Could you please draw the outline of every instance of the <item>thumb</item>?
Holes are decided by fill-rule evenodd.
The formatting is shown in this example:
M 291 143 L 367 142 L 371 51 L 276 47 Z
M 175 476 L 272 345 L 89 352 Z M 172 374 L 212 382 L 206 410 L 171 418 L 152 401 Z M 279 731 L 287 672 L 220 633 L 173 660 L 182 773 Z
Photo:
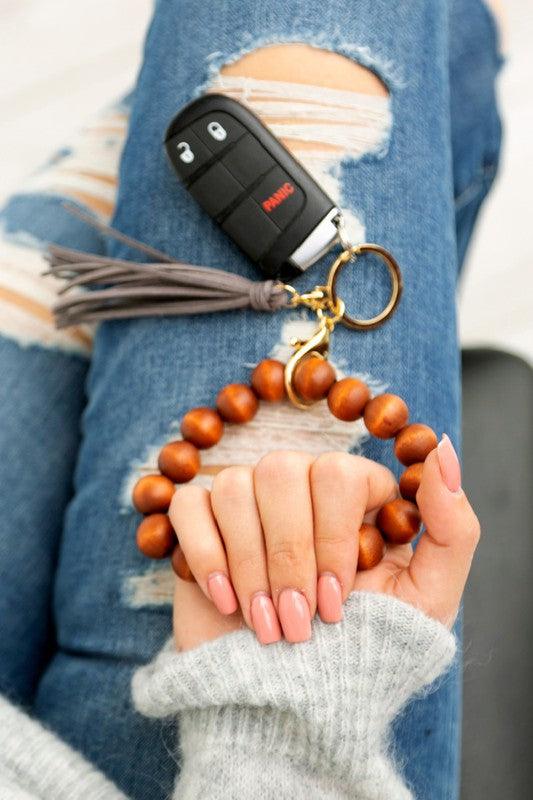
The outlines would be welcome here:
M 422 478 L 416 497 L 419 509 L 426 529 L 419 541 L 408 569 L 411 579 L 420 593 L 425 612 L 451 627 L 457 614 L 475 550 L 480 536 L 479 522 L 461 486 L 461 477 L 459 461 L 450 439 L 445 434 L 438 446 L 430 453 L 425 461 Z

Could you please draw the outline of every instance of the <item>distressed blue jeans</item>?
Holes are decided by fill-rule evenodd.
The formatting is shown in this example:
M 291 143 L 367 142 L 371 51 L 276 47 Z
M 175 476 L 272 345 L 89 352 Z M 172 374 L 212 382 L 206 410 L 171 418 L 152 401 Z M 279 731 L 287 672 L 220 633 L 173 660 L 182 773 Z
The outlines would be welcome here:
M 460 444 L 460 377 L 454 301 L 457 279 L 476 216 L 494 175 L 501 140 L 493 86 L 500 63 L 495 22 L 480 0 L 426 1 L 392 4 L 379 0 L 286 0 L 271 5 L 257 0 L 217 0 L 216 4 L 176 0 L 158 0 L 146 41 L 143 64 L 132 99 L 128 138 L 121 162 L 114 226 L 186 262 L 222 267 L 256 279 L 257 271 L 179 186 L 163 154 L 162 139 L 169 120 L 186 102 L 213 87 L 248 101 L 282 135 L 281 101 L 301 110 L 303 122 L 284 134 L 288 140 L 314 143 L 300 154 L 345 211 L 352 235 L 385 245 L 401 263 L 406 291 L 396 314 L 383 327 L 364 333 L 336 328 L 330 358 L 341 372 L 363 376 L 371 385 L 402 394 L 416 418 Z M 77 349 L 21 338 L 11 325 L 0 339 L 2 385 L 0 583 L 0 690 L 22 703 L 89 758 L 135 800 L 167 797 L 176 771 L 173 728 L 140 717 L 132 708 L 128 685 L 133 668 L 151 658 L 171 631 L 171 575 L 166 565 L 148 563 L 135 547 L 136 514 L 129 503 L 129 490 L 136 477 L 152 465 L 158 448 L 175 434 L 181 415 L 192 406 L 212 404 L 216 391 L 228 382 L 248 380 L 250 367 L 269 354 L 283 355 L 288 338 L 306 324 L 296 312 L 271 315 L 249 310 L 190 317 L 109 322 L 97 329 L 90 367 Z M 432 693 L 409 704 L 395 724 L 392 745 L 414 795 L 423 800 L 455 800 L 458 796 L 461 665 L 459 661 Z M 343 427 L 318 410 L 310 416 L 287 406 L 274 416 L 264 415 L 206 455 L 206 465 L 253 462 L 274 446 L 313 450 L 348 449 L 385 463 L 398 474 L 389 443 L 365 438 L 361 426 Z M 238 73 L 239 61 L 265 46 L 300 42 L 347 57 L 378 76 L 386 90 L 377 100 L 347 90 L 327 96 L 297 88 L 289 75 L 246 83 Z M 64 212 L 59 191 L 23 191 L 8 202 L 1 217 L 4 240 L 40 246 L 49 241 L 135 259 L 138 254 L 101 237 Z M 338 288 L 349 309 L 359 316 L 375 312 L 387 294 L 387 278 L 380 270 L 346 270 Z M 359 117 L 364 136 L 346 130 L 333 148 L 327 146 L 332 127 L 304 128 L 307 103 L 323 108 L 335 101 Z M 294 283 L 300 290 L 324 281 L 327 257 Z M 237 65 L 233 74 L 223 73 L 227 63 Z M 83 194 L 69 196 L 83 206 Z

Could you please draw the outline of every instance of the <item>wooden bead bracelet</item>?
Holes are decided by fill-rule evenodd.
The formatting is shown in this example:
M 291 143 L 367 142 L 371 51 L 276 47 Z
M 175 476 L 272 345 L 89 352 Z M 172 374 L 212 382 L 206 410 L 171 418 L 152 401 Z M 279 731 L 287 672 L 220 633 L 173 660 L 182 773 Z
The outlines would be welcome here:
M 406 403 L 398 395 L 387 393 L 371 398 L 368 386 L 359 378 L 347 377 L 337 380 L 333 366 L 322 355 L 312 352 L 299 360 L 291 374 L 291 386 L 300 407 L 326 399 L 331 413 L 340 420 L 351 422 L 363 418 L 368 432 L 380 439 L 394 439 L 394 452 L 400 463 L 406 467 L 399 481 L 400 497 L 385 504 L 378 512 L 375 525 L 363 524 L 359 533 L 358 570 L 365 570 L 376 566 L 385 554 L 385 542 L 400 544 L 411 542 L 420 531 L 421 519 L 416 503 L 416 494 L 421 478 L 424 460 L 437 445 L 437 435 L 428 425 L 408 422 L 409 412 Z M 157 559 L 171 556 L 172 568 L 181 579 L 195 581 L 187 564 L 167 514 L 177 484 L 182 484 L 194 479 L 200 468 L 200 451 L 216 445 L 223 436 L 225 424 L 245 424 L 254 417 L 261 401 L 273 403 L 282 401 L 287 395 L 287 366 L 275 359 L 265 359 L 256 366 L 251 375 L 251 385 L 232 383 L 221 389 L 216 398 L 215 408 L 205 407 L 193 408 L 184 415 L 181 424 L 182 440 L 171 441 L 161 449 L 158 460 L 159 473 L 142 477 L 134 486 L 132 498 L 135 508 L 146 516 L 137 529 L 137 546 L 146 556 Z
M 348 423 L 363 418 L 368 432 L 381 439 L 394 438 L 394 450 L 397 458 L 406 468 L 399 481 L 401 497 L 385 504 L 378 512 L 375 525 L 363 524 L 359 532 L 358 570 L 370 569 L 379 563 L 385 553 L 385 543 L 402 544 L 412 541 L 420 531 L 421 519 L 416 503 L 416 493 L 421 479 L 423 464 L 429 452 L 437 446 L 437 436 L 429 426 L 419 423 L 408 424 L 409 410 L 403 399 L 397 395 L 387 393 L 371 398 L 368 386 L 358 378 L 348 377 L 337 380 L 334 368 L 327 359 L 330 336 L 338 321 L 350 329 L 367 330 L 383 323 L 395 310 L 402 292 L 401 271 L 392 255 L 379 245 L 366 244 L 353 247 L 347 245 L 331 266 L 326 285 L 316 285 L 312 291 L 300 294 L 291 285 L 281 284 L 291 297 L 290 306 L 304 306 L 317 313 L 318 327 L 309 339 L 292 341 L 294 351 L 286 364 L 273 359 L 264 359 L 252 370 L 251 385 L 230 383 L 219 391 L 214 408 L 208 407 L 193 408 L 184 415 L 181 424 L 182 440 L 171 441 L 163 447 L 158 458 L 159 473 L 142 477 L 133 488 L 133 505 L 146 516 L 137 529 L 137 543 L 140 550 L 149 557 L 159 559 L 171 556 L 173 569 L 181 579 L 194 581 L 167 514 L 176 485 L 193 480 L 200 468 L 200 450 L 215 446 L 223 436 L 225 423 L 244 424 L 254 417 L 261 401 L 276 403 L 287 397 L 297 408 L 305 409 L 314 403 L 326 399 L 332 415 Z M 376 254 L 385 262 L 391 279 L 392 291 L 386 306 L 378 315 L 366 320 L 358 319 L 347 314 L 344 303 L 335 290 L 340 270 L 364 253 Z

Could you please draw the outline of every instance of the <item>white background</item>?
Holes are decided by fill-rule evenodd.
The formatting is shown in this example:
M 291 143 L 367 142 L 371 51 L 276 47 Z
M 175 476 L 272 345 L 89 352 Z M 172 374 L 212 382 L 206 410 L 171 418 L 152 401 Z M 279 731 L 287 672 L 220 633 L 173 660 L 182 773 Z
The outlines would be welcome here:
M 103 106 L 117 97 L 133 84 L 141 57 L 143 36 L 151 13 L 152 0 L 0 0 L 0 201 L 71 134 Z M 460 296 L 460 321 L 463 344 L 490 344 L 533 358 L 533 4 L 518 0 L 508 0 L 506 48 L 509 58 L 500 79 L 500 95 L 506 130 L 503 166 L 498 183 L 485 210 L 470 254 Z

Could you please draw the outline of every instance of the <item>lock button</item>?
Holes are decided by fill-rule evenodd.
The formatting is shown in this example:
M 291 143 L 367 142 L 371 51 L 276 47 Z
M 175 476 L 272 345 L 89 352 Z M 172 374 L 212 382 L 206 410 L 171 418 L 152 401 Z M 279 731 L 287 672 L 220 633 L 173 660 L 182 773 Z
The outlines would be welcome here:
M 192 129 L 206 146 L 214 153 L 219 153 L 238 140 L 245 134 L 245 129 L 236 119 L 229 114 L 222 112 L 213 112 L 202 117 L 192 124 Z
M 209 161 L 212 157 L 212 153 L 203 143 L 190 128 L 186 128 L 173 137 L 166 143 L 167 151 L 172 162 L 179 175 L 186 181 L 190 180 L 197 170 Z

